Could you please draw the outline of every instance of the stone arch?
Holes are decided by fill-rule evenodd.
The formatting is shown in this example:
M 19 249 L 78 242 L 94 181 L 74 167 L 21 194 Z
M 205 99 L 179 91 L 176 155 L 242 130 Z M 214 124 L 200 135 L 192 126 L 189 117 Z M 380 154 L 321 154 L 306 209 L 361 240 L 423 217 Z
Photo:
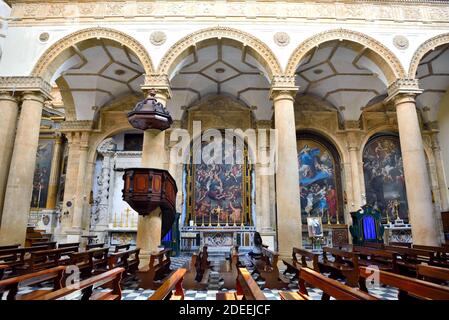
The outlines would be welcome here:
M 271 79 L 275 75 L 282 75 L 282 69 L 277 58 L 269 47 L 263 42 L 251 34 L 233 28 L 225 27 L 213 27 L 211 28 L 201 29 L 184 37 L 171 46 L 160 62 L 157 73 L 167 75 L 176 67 L 177 62 L 183 58 L 183 54 L 187 51 L 189 47 L 193 46 L 200 42 L 215 38 L 225 38 L 239 42 L 251 49 L 251 52 L 254 56 L 267 70 Z
M 97 27 L 80 30 L 70 34 L 58 40 L 43 53 L 35 65 L 31 73 L 31 76 L 37 76 L 49 81 L 52 75 L 52 65 L 59 62 L 65 58 L 64 53 L 72 46 L 82 41 L 94 38 L 103 38 L 115 41 L 129 48 L 137 57 L 142 64 L 146 74 L 152 74 L 154 69 L 152 61 L 147 51 L 143 45 L 135 39 L 123 32 L 109 28 Z
M 399 138 L 399 131 L 397 125 L 386 124 L 384 125 L 378 126 L 368 131 L 364 136 L 361 142 L 359 150 L 359 158 L 363 160 L 363 152 L 369 140 L 376 135 L 382 133 L 390 133 L 398 136 Z
M 427 40 L 418 47 L 413 56 L 409 67 L 408 74 L 408 78 L 413 79 L 415 78 L 418 67 L 420 62 L 425 55 L 430 51 L 441 45 L 449 43 L 449 33 L 445 33 L 433 37 Z
M 336 29 L 322 32 L 312 36 L 301 43 L 294 51 L 289 59 L 285 73 L 286 76 L 294 76 L 300 62 L 309 51 L 322 43 L 334 40 L 345 40 L 361 44 L 372 51 L 370 58 L 379 65 L 385 73 L 388 80 L 389 84 L 393 83 L 396 79 L 405 78 L 405 71 L 399 59 L 384 45 L 375 39 L 365 34 L 355 31 L 344 29 Z

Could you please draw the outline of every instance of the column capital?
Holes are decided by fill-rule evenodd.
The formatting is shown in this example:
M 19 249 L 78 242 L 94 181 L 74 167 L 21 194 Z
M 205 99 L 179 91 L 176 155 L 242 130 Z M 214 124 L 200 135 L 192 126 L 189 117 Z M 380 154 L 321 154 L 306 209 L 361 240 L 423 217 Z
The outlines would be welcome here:
M 281 96 L 290 96 L 293 101 L 299 87 L 295 85 L 295 77 L 293 76 L 274 75 L 272 79 L 272 84 L 269 95 L 271 100 L 275 100 Z
M 414 98 L 417 94 L 424 92 L 419 87 L 418 79 L 398 79 L 388 87 L 388 96 L 385 102 L 391 101 L 391 100 L 395 101 L 399 98 L 406 96 Z
M 13 102 L 18 103 L 18 96 L 14 95 L 15 94 L 11 91 L 0 91 L 0 101 L 9 101 Z
M 172 95 L 169 80 L 167 74 L 159 74 L 155 73 L 151 74 L 145 74 L 145 81 L 143 85 L 141 85 L 141 89 L 146 97 L 148 95 L 148 91 L 152 90 L 156 91 L 156 96 L 161 95 L 165 97 L 165 100 L 170 99 Z
M 40 93 L 47 99 L 51 99 L 51 85 L 42 78 L 41 77 L 25 76 L 15 76 L 7 77 L 3 76 L 5 77 L 0 77 L 0 91 L 21 92 L 36 92 Z

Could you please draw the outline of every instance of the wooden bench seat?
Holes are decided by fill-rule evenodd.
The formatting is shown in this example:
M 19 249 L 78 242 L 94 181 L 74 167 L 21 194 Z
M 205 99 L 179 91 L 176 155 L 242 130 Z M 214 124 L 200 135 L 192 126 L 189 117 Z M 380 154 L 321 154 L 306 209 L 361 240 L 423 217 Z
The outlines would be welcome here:
M 121 300 L 121 288 L 120 284 L 122 275 L 124 268 L 116 268 L 81 281 L 73 286 L 68 286 L 44 295 L 32 300 L 54 300 L 62 298 L 77 292 L 81 291 L 81 300 Z M 104 292 L 96 292 L 95 289 L 101 287 L 107 287 L 109 283 L 112 288 Z
M 331 296 L 337 300 L 377 300 L 377 298 L 356 288 L 345 285 L 336 280 L 331 279 L 316 271 L 306 267 L 301 267 L 299 271 L 299 290 L 296 295 L 290 292 L 281 291 L 280 294 L 282 300 L 310 300 L 307 289 L 306 284 L 324 291 L 320 300 L 329 300 Z
M 151 253 L 148 266 L 148 270 L 140 270 L 136 273 L 139 280 L 139 287 L 146 289 L 155 289 L 159 288 L 162 283 L 172 272 L 170 268 L 171 262 L 170 257 L 172 249 L 168 248 L 156 253 Z
M 147 300 L 184 300 L 184 296 L 183 281 L 185 275 L 187 271 L 185 268 L 180 268 L 170 275 L 163 283 Z M 175 290 L 175 292 L 172 291 Z
M 219 300 L 267 300 L 266 296 L 263 293 L 249 272 L 246 268 L 238 268 L 238 275 L 236 281 L 236 292 L 229 293 L 225 293 L 221 292 L 216 294 L 216 299 Z
M 319 267 L 318 262 L 319 258 L 319 254 L 303 249 L 298 248 L 294 247 L 292 250 L 292 259 L 282 259 L 283 262 L 287 267 L 283 274 L 287 273 L 294 274 L 293 279 L 298 279 L 299 275 L 298 266 L 303 267 L 309 267 L 314 270 L 319 272 Z
M 230 289 L 235 289 L 236 281 L 238 274 L 238 268 L 242 266 L 239 259 L 239 252 L 238 250 L 239 246 L 233 246 L 230 250 L 229 256 L 220 264 L 219 273 L 221 278 L 224 282 L 223 284 L 223 288 Z
M 394 246 L 385 246 L 385 250 L 389 251 L 394 253 L 396 262 L 396 271 L 400 274 L 413 277 L 416 277 L 416 271 L 417 265 L 424 263 L 428 264 L 432 264 L 435 260 L 435 255 L 433 251 L 418 249 L 402 247 Z
M 342 278 L 345 280 L 346 284 L 352 287 L 356 287 L 358 282 L 358 258 L 357 254 L 343 250 L 338 249 L 329 247 L 324 247 L 323 249 L 322 260 L 318 262 L 320 272 L 329 272 L 331 278 L 335 279 Z M 328 255 L 329 253 L 334 257 L 334 261 L 329 260 Z
M 115 254 L 116 253 L 120 251 L 126 251 L 130 250 L 131 244 L 132 243 L 127 243 L 129 244 L 124 244 L 116 245 L 114 249 Z
M 354 246 L 353 251 L 358 257 L 358 266 L 375 266 L 381 270 L 392 272 L 396 272 L 396 256 L 392 252 L 384 250 L 374 248 L 358 246 Z
M 435 266 L 446 267 L 444 268 L 449 268 L 449 248 L 441 246 L 442 247 L 433 246 L 417 245 L 413 245 L 413 249 L 418 249 L 432 251 L 434 252 L 434 259 L 429 263 Z
M 255 267 L 260 276 L 265 282 L 264 287 L 271 289 L 278 289 L 285 288 L 289 285 L 289 280 L 283 275 L 279 273 L 278 264 L 279 257 L 279 253 L 270 250 L 264 247 L 262 250 L 262 257 L 258 260 L 255 261 Z
M 423 280 L 432 282 L 445 285 L 449 285 L 449 269 L 440 267 L 424 265 L 418 265 L 417 268 L 417 278 Z
M 422 300 L 449 300 L 449 288 L 430 282 L 384 271 L 381 271 L 364 267 L 360 267 L 359 270 L 360 277 L 359 282 L 359 286 L 361 290 L 368 292 L 366 284 L 366 279 L 378 280 L 382 284 L 397 288 L 399 290 L 398 297 L 399 300 L 419 299 Z
M 47 246 L 39 246 L 37 247 L 33 247 L 13 248 L 0 250 L 0 263 L 8 266 L 9 269 L 12 270 L 12 274 L 16 274 L 16 268 L 25 264 L 27 259 L 29 259 L 31 253 L 34 252 L 43 250 L 47 249 Z
M 24 264 L 16 267 L 17 272 L 21 274 L 43 270 L 49 268 L 67 264 L 70 259 L 69 254 L 78 251 L 79 247 L 69 247 L 65 248 L 44 250 L 31 252 L 30 258 L 26 260 Z
M 140 249 L 139 248 L 129 250 L 116 252 L 110 254 L 108 258 L 108 265 L 109 269 L 120 267 L 124 267 L 126 275 L 135 275 L 138 269 L 140 261 L 139 257 Z
M 93 275 L 94 274 L 102 273 L 107 270 L 108 270 L 108 262 L 109 248 L 107 247 L 104 248 L 102 247 L 98 248 L 94 248 L 86 251 L 88 252 L 90 256 L 90 261 Z
M 0 298 L 2 294 L 8 291 L 7 300 L 30 300 L 63 287 L 63 281 L 65 266 L 60 266 L 19 276 L 6 279 L 0 281 Z M 49 281 L 51 281 L 53 285 L 51 289 L 38 289 L 26 294 L 19 295 L 19 285 L 24 286 L 34 286 Z

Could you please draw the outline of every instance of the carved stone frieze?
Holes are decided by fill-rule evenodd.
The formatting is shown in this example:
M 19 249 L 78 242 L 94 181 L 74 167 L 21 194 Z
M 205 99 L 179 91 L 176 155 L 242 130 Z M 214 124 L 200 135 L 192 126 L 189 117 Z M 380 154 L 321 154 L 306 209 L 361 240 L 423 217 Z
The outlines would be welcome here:
M 52 96 L 50 95 L 52 89 L 50 84 L 40 77 L 24 76 L 18 76 L 16 77 L 0 77 L 0 91 L 13 91 L 17 92 L 20 91 L 24 91 L 39 92 L 43 94 L 48 98 Z

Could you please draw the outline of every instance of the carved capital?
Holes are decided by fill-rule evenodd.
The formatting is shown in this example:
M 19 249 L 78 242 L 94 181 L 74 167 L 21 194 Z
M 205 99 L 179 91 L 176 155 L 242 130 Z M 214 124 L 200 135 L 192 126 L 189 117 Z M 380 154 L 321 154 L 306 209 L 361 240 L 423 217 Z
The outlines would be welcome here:
M 166 99 L 170 99 L 172 95 L 171 92 L 169 80 L 167 75 L 165 74 L 161 74 L 154 73 L 150 74 L 146 74 L 145 77 L 145 81 L 141 88 L 145 95 L 148 95 L 149 90 L 154 90 L 156 91 L 156 95 L 163 95 Z
M 42 78 L 40 77 L 24 76 L 19 77 L 0 77 L 0 91 L 15 92 L 37 92 L 43 95 L 47 99 L 51 99 L 51 85 Z
M 274 100 L 281 95 L 290 95 L 293 100 L 295 96 L 299 88 L 299 87 L 295 85 L 295 77 L 293 76 L 275 75 L 272 79 L 272 86 L 269 93 L 270 99 Z
M 396 100 L 397 98 L 405 95 L 410 96 L 415 96 L 418 94 L 422 93 L 423 90 L 419 88 L 419 86 L 418 79 L 399 79 L 394 82 L 388 87 L 388 98 L 386 99 L 386 103 L 392 100 Z

